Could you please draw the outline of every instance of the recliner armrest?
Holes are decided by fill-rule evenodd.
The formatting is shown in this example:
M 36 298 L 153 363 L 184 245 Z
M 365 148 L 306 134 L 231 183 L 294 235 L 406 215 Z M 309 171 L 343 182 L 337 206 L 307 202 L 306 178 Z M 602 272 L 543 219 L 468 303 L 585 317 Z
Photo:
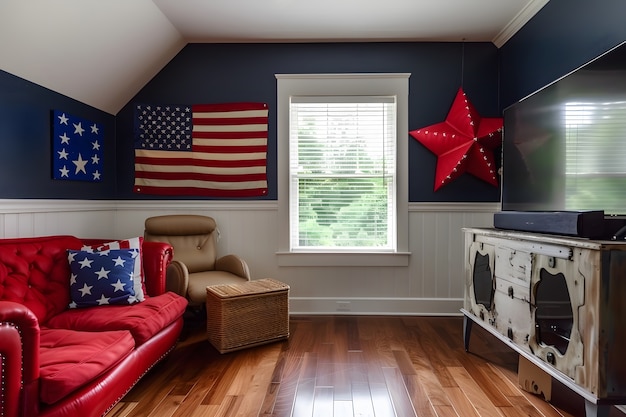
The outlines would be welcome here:
M 215 269 L 221 271 L 226 271 L 246 279 L 250 281 L 250 274 L 249 269 L 247 263 L 243 259 L 238 256 L 233 254 L 229 254 L 221 257 L 216 260 Z
M 166 290 L 171 291 L 184 297 L 188 296 L 187 295 L 189 280 L 189 274 L 186 265 L 178 261 L 174 260 L 167 266 Z

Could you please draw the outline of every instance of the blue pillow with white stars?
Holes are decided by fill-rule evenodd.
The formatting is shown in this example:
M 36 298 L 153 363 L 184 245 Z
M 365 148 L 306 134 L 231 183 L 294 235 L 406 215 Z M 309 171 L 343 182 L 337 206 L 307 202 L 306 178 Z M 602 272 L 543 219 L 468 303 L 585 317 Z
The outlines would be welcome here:
M 133 279 L 137 249 L 120 249 L 94 252 L 75 250 L 67 250 L 70 269 L 70 292 L 71 302 L 68 308 L 76 308 L 107 305 L 129 305 L 137 302 L 135 295 Z

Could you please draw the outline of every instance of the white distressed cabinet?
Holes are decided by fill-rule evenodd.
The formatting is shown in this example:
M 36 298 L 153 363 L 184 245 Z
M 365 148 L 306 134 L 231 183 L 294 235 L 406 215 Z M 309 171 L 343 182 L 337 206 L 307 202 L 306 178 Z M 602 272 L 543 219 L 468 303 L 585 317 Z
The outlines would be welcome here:
M 480 325 L 534 364 L 585 398 L 587 417 L 608 416 L 611 404 L 626 404 L 626 243 L 599 241 L 541 234 L 490 229 L 463 228 L 465 239 L 465 273 L 464 324 L 465 350 L 469 349 L 472 324 Z

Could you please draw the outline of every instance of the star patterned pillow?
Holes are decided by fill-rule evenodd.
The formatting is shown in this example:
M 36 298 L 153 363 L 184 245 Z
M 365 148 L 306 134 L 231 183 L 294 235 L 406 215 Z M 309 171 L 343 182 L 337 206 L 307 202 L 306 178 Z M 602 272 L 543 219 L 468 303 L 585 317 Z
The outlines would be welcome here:
M 81 248 L 81 250 L 88 251 L 107 251 L 113 249 L 137 249 L 139 254 L 135 259 L 135 264 L 133 281 L 135 294 L 137 301 L 143 301 L 145 298 L 145 294 L 142 258 L 142 249 L 143 237 L 135 237 L 129 239 L 119 240 L 97 245 L 90 246 L 86 245 Z
M 98 252 L 71 250 L 67 250 L 70 269 L 70 292 L 71 302 L 68 308 L 76 308 L 105 305 L 124 304 L 133 304 L 137 302 L 134 289 L 133 279 L 135 264 L 135 259 L 138 255 L 138 249 L 119 249 Z

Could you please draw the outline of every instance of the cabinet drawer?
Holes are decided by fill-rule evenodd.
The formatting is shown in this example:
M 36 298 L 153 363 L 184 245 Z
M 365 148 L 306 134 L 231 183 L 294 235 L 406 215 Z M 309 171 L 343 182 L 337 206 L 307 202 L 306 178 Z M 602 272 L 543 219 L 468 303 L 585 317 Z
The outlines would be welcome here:
M 530 286 L 532 270 L 532 265 L 534 257 L 532 253 L 520 251 L 503 246 L 495 248 L 496 261 L 495 262 L 495 275 L 500 279 L 506 280 L 516 284 Z
M 527 347 L 531 323 L 529 322 L 530 312 L 530 289 L 529 285 L 521 285 L 496 277 L 496 290 L 494 296 L 494 308 L 495 326 L 498 332 L 507 337 L 519 345 Z

